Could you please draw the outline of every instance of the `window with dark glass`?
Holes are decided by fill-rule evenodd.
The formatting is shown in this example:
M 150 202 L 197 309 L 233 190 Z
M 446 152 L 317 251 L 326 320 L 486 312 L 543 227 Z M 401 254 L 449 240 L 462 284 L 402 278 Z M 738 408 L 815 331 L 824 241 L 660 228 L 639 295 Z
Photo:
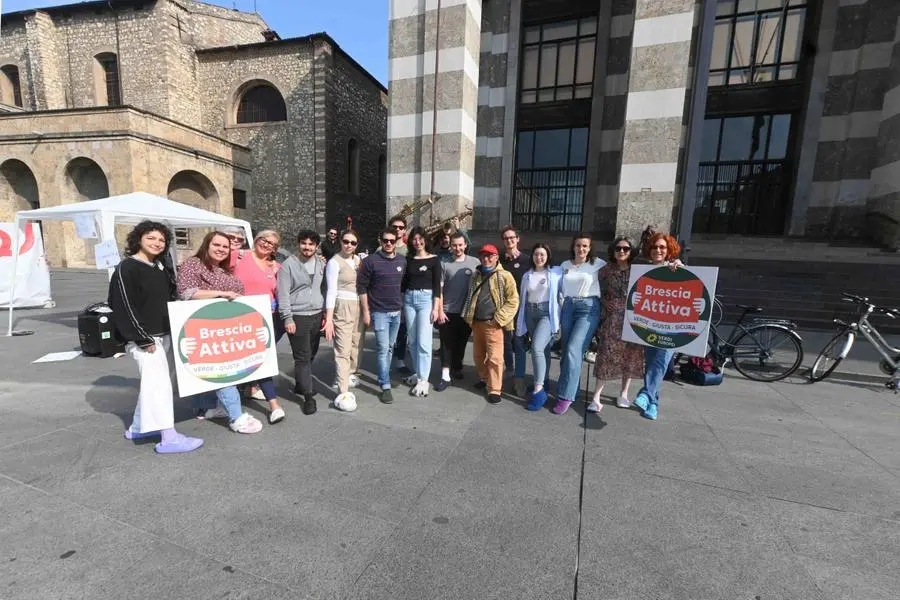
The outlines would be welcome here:
M 176 248 L 181 249 L 191 249 L 191 240 L 190 229 L 184 228 L 175 228 L 174 231 L 175 244 Z
M 247 209 L 247 196 L 246 191 L 241 189 L 233 188 L 233 208 L 240 209 Z
M 788 153 L 791 124 L 791 114 L 760 114 L 749 116 L 705 119 L 693 230 L 700 233 L 726 233 L 772 235 L 781 235 L 783 231 L 790 180 Z
M 597 17 L 584 18 L 524 27 L 520 103 L 525 104 L 591 97 L 594 72 L 594 64 L 597 30 Z
M 2 91 L 2 101 L 11 105 L 21 107 L 23 106 L 19 73 L 18 67 L 14 65 L 4 65 L 0 70 L 0 91 Z
M 109 106 L 117 106 L 121 105 L 121 96 L 119 72 L 117 56 L 112 53 L 103 53 L 96 56 L 96 59 L 101 69 L 103 79 L 102 84 L 105 85 L 106 97 L 106 104 Z
M 286 108 L 284 100 L 279 91 L 270 85 L 260 84 L 247 89 L 241 97 L 238 107 L 236 118 L 238 124 L 282 121 L 286 121 Z
M 808 0 L 719 0 L 716 9 L 716 20 L 711 57 L 709 80 L 709 86 L 721 86 L 751 84 L 795 79 L 798 75 Z
M 513 222 L 519 229 L 538 232 L 563 232 L 580 230 L 581 225 L 588 143 L 588 128 L 584 128 L 519 131 L 517 143 L 513 209 Z

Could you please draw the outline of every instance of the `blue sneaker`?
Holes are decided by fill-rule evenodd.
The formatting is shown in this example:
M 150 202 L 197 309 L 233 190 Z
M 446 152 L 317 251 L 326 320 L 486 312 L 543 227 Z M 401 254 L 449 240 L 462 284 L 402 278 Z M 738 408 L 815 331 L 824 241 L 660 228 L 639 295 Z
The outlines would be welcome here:
M 650 420 L 656 420 L 658 415 L 658 407 L 656 403 L 651 403 L 643 413 L 642 416 Z
M 538 411 L 543 407 L 547 400 L 547 392 L 543 389 L 538 392 L 533 394 L 529 402 L 526 407 L 527 410 L 532 411 Z
M 640 392 L 632 403 L 643 411 L 647 411 L 650 404 L 650 400 L 648 395 L 644 392 Z

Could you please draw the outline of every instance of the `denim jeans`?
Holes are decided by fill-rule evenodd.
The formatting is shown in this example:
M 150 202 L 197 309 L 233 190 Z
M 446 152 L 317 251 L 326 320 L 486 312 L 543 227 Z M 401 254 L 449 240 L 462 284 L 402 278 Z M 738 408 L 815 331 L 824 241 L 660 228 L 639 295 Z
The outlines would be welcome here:
M 644 385 L 638 394 L 643 394 L 647 395 L 651 404 L 658 404 L 660 388 L 670 363 L 675 355 L 674 351 L 649 347 L 644 347 L 645 366 Z
M 525 321 L 527 330 L 531 336 L 531 347 L 533 371 L 535 384 L 540 384 L 546 387 L 549 379 L 549 367 L 551 359 L 551 343 L 552 335 L 549 311 L 549 301 L 538 304 L 529 303 L 525 307 Z
M 195 395 L 190 397 L 193 408 L 197 410 L 215 409 L 220 402 L 228 413 L 229 421 L 234 422 L 242 413 L 241 398 L 236 386 L 230 386 Z
M 376 339 L 376 348 L 378 368 L 378 383 L 382 389 L 391 389 L 390 369 L 393 353 L 393 347 L 396 341 L 401 319 L 399 310 L 394 312 L 375 312 L 371 314 L 372 325 Z
M 517 379 L 525 377 L 526 363 L 526 355 L 524 337 L 516 336 L 514 331 L 506 331 L 504 337 L 504 360 L 506 371 L 514 370 L 514 375 Z
M 571 401 L 575 399 L 579 389 L 584 354 L 589 346 L 592 337 L 596 330 L 600 320 L 601 303 L 598 297 L 578 298 L 566 297 L 561 311 L 560 322 L 562 337 L 560 376 L 557 394 L 559 399 Z
M 404 315 L 408 337 L 407 344 L 412 361 L 411 365 L 420 381 L 427 381 L 430 375 L 432 360 L 433 336 L 433 326 L 431 320 L 431 314 L 433 307 L 433 298 L 431 290 L 407 290 L 404 297 Z

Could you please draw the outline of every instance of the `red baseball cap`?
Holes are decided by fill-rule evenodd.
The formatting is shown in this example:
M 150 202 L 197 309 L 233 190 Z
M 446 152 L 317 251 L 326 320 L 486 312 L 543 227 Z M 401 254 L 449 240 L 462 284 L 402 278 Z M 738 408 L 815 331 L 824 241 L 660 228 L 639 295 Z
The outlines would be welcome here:
M 500 255 L 495 245 L 489 244 L 485 244 L 480 248 L 479 254 Z

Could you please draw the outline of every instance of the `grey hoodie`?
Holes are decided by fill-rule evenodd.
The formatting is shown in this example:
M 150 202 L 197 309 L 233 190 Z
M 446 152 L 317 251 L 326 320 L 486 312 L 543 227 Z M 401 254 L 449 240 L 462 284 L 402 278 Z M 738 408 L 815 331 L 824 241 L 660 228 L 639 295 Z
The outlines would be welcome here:
M 277 276 L 277 290 L 278 312 L 286 324 L 293 322 L 293 315 L 314 315 L 323 311 L 324 299 L 322 288 L 324 277 L 324 263 L 315 255 L 310 260 L 314 263 L 312 276 L 308 273 L 306 264 L 296 256 L 291 256 L 283 264 Z

